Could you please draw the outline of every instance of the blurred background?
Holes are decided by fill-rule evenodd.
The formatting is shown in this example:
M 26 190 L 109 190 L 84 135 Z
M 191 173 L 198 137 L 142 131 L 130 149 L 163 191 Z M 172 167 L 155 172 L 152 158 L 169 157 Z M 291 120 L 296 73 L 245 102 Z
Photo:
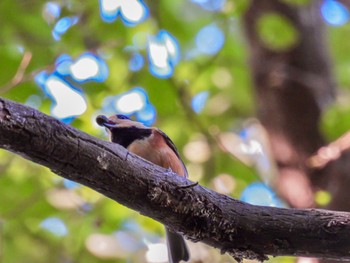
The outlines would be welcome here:
M 125 114 L 147 125 L 160 127 L 174 141 L 188 169 L 190 178 L 216 191 L 252 204 L 281 207 L 328 207 L 335 193 L 307 178 L 310 167 L 295 166 L 305 171 L 281 182 L 281 161 L 276 156 L 277 151 L 271 141 L 271 128 L 260 114 L 265 104 L 259 101 L 258 81 L 254 76 L 254 58 L 262 60 L 255 46 L 260 45 L 271 54 L 290 54 L 304 40 L 300 28 L 306 25 L 313 30 L 321 30 L 318 43 L 324 48 L 331 78 L 338 88 L 338 97 L 327 91 L 317 97 L 315 106 L 322 114 L 317 125 L 327 141 L 333 141 L 349 129 L 350 49 L 348 38 L 350 30 L 348 4 L 344 1 L 275 0 L 265 5 L 275 11 L 264 15 L 251 11 L 259 8 L 257 1 L 237 0 L 167 0 L 153 1 L 131 0 L 74 0 L 48 1 L 17 0 L 0 2 L 0 96 L 28 105 L 94 136 L 107 140 L 106 132 L 94 122 L 97 115 Z M 87 263 L 100 262 L 167 262 L 162 225 L 112 201 L 94 191 L 76 183 L 57 176 L 47 169 L 0 149 L 0 262 L 12 263 L 27 262 Z M 235 262 L 232 258 L 202 244 L 189 243 L 193 262 Z M 271 262 L 316 262 L 312 259 L 286 257 L 271 258 Z M 257 14 L 259 19 L 254 29 L 260 40 L 256 43 L 250 33 L 249 20 Z M 311 17 L 305 10 L 312 10 L 320 20 L 315 19 L 313 24 L 302 24 Z M 279 74 L 269 88 L 284 84 Z M 281 6 L 288 6 L 287 17 L 281 15 Z M 319 48 L 310 46 L 304 58 Z M 310 61 L 311 67 L 319 68 L 317 61 Z M 331 99 L 318 99 L 328 92 Z M 322 141 L 312 149 L 315 154 Z M 277 106 L 270 114 L 280 113 Z M 316 155 L 325 162 L 330 159 Z M 281 60 L 289 63 L 288 59 L 281 56 Z M 316 163 L 312 168 L 323 166 Z

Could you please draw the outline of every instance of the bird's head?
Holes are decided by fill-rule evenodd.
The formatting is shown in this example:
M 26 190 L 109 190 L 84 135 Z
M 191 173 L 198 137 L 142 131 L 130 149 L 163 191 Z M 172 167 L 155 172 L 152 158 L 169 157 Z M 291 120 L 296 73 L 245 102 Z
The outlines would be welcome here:
M 105 127 L 108 132 L 110 141 L 121 145 L 127 148 L 130 144 L 136 140 L 141 140 L 148 137 L 152 134 L 152 129 L 143 125 L 142 123 L 132 120 L 124 115 L 118 114 L 110 117 L 109 118 L 103 115 L 97 116 L 96 121 L 99 125 Z
M 120 114 L 118 114 L 108 117 L 101 115 L 97 116 L 96 121 L 99 126 L 102 126 L 106 128 L 111 131 L 115 128 L 126 128 L 130 127 L 145 128 L 145 127 L 142 123 L 131 120 L 130 118 L 124 115 Z

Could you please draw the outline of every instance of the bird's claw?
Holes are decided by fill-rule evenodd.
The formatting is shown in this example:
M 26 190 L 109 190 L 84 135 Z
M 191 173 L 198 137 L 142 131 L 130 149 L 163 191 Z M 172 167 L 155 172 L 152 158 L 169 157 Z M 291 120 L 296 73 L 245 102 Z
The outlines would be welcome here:
M 127 151 L 124 161 L 127 161 L 127 159 L 130 153 L 128 152 L 130 151 Z
M 179 185 L 178 189 L 185 189 L 194 187 L 198 185 L 200 183 L 196 182 L 188 185 L 180 186 Z
M 168 175 L 172 175 L 174 173 L 170 167 L 168 169 L 167 167 L 165 173 Z

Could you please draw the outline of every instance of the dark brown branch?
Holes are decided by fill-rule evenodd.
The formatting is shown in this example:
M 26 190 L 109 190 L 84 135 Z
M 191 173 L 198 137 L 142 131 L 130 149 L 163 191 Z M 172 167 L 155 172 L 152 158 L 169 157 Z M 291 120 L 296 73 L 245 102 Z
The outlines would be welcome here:
M 253 206 L 214 192 L 199 185 L 188 186 L 194 183 L 177 176 L 130 153 L 118 145 L 103 141 L 81 132 L 29 107 L 0 98 L 0 147 L 20 155 L 32 161 L 48 167 L 59 175 L 87 186 L 118 202 L 158 221 L 183 234 L 190 240 L 203 242 L 231 254 L 237 259 L 247 258 L 263 260 L 268 255 L 294 255 L 346 259 L 350 259 L 350 213 L 315 210 L 300 210 Z

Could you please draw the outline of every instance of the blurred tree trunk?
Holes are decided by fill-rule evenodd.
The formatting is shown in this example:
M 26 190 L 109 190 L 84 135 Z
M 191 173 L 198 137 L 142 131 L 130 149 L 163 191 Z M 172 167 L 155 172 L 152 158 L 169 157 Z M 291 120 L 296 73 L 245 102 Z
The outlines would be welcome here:
M 314 191 L 321 188 L 328 190 L 332 195 L 332 200 L 328 208 L 334 210 L 343 210 L 350 211 L 350 202 L 347 202 L 347 191 L 350 187 L 350 177 L 346 175 L 350 167 L 349 157 L 346 153 L 340 158 L 322 169 L 314 169 L 307 165 L 307 159 L 326 143 L 319 130 L 321 115 L 326 106 L 333 100 L 335 87 L 325 36 L 325 25 L 320 13 L 321 0 L 311 1 L 306 5 L 286 4 L 287 1 L 269 0 L 253 0 L 244 17 L 244 25 L 251 56 L 250 61 L 256 97 L 258 117 L 267 130 L 270 137 L 271 146 L 279 169 L 279 177 L 276 184 L 279 193 L 292 207 L 314 207 L 313 196 Z M 277 50 L 266 44 L 262 38 L 258 25 L 261 18 L 267 14 L 276 14 L 288 20 L 294 27 L 299 37 L 295 44 L 283 50 Z

